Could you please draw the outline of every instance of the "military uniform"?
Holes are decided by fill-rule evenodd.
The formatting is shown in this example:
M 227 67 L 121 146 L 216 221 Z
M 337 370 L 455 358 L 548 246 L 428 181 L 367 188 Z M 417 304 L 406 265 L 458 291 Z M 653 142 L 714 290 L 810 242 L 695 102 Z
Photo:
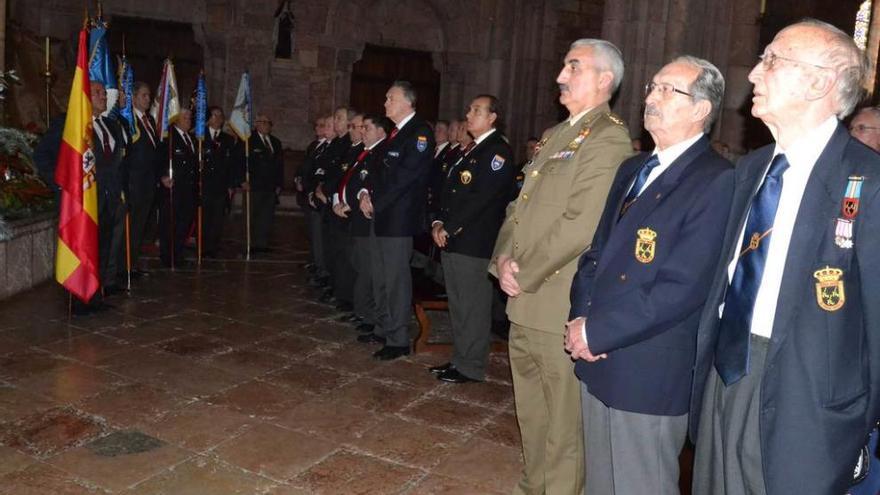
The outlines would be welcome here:
M 201 184 L 201 198 L 203 209 L 203 253 L 208 256 L 216 255 L 220 244 L 229 198 L 229 189 L 234 186 L 232 170 L 233 165 L 235 138 L 225 132 L 208 128 L 203 144 L 203 158 Z
M 573 364 L 563 347 L 564 327 L 569 310 L 569 291 L 579 255 L 589 246 L 603 209 L 610 186 L 620 163 L 632 153 L 628 132 L 622 121 L 611 113 L 607 104 L 601 104 L 574 122 L 564 121 L 545 132 L 532 163 L 525 168 L 525 182 L 519 196 L 509 207 L 493 253 L 493 261 L 503 254 L 510 257 L 520 266 L 516 279 L 523 293 L 508 300 L 507 311 L 512 324 L 509 340 L 509 353 L 512 371 L 517 415 L 521 430 L 525 465 L 523 475 L 515 493 L 579 493 L 583 488 L 584 466 L 579 384 L 573 372 Z M 495 262 L 489 267 L 494 274 Z
M 498 232 L 504 219 L 505 208 L 509 201 L 515 173 L 511 148 L 500 131 L 494 130 L 448 170 L 440 202 L 440 209 L 437 222 L 441 222 L 449 235 L 446 248 L 441 256 L 453 334 L 453 353 L 449 363 L 469 379 L 483 380 L 488 357 L 492 314 L 493 284 L 486 272 Z
M 183 260 L 183 248 L 193 221 L 196 199 L 196 184 L 198 162 L 194 138 L 173 126 L 169 130 L 169 137 L 171 144 L 173 189 L 160 186 L 160 217 L 159 228 L 161 261 L 166 266 L 172 266 L 172 248 L 174 264 L 180 264 Z M 170 176 L 166 167 L 162 172 L 162 176 Z M 167 150 L 168 142 L 164 140 L 161 147 Z M 173 227 L 173 247 L 171 241 Z

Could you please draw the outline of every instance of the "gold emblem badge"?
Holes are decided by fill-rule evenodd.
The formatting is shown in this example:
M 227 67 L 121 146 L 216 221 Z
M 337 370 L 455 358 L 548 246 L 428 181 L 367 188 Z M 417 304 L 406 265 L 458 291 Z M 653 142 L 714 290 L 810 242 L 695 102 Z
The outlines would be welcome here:
M 645 228 L 637 230 L 638 239 L 636 240 L 635 251 L 635 257 L 639 262 L 647 264 L 653 261 L 655 254 L 655 250 L 657 233 L 649 228 Z
M 462 184 L 466 185 L 470 183 L 472 179 L 472 175 L 470 171 L 466 170 L 460 173 L 460 180 Z
M 342 167 L 342 171 L 347 171 L 349 169 L 349 165 L 347 164 L 343 164 Z
M 835 311 L 843 307 L 845 300 L 844 282 L 841 278 L 843 274 L 843 270 L 827 266 L 814 272 L 814 277 L 818 281 L 815 285 L 817 303 L 824 311 Z

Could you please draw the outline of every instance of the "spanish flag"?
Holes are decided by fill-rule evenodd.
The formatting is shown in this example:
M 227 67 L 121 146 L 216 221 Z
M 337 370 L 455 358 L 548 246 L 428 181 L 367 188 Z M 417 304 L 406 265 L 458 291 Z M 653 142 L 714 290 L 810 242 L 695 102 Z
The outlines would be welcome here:
M 92 127 L 92 108 L 90 98 L 90 84 L 88 66 L 87 32 L 84 28 L 80 33 L 76 68 L 71 90 L 61 146 L 57 160 L 55 179 L 62 191 L 58 233 L 58 246 L 56 254 L 56 280 L 80 300 L 87 303 L 99 287 L 98 248 L 98 229 L 97 188 L 95 176 L 95 158 L 91 149 Z

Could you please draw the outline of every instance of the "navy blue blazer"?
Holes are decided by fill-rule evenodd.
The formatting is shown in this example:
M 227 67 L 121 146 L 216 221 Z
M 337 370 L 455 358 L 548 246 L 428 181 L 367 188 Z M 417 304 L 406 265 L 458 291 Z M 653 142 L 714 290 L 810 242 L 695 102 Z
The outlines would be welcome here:
M 618 221 L 623 201 L 648 155 L 643 153 L 625 161 L 618 171 L 591 246 L 581 257 L 572 285 L 570 318 L 585 317 L 588 346 L 594 354 L 608 353 L 608 358 L 592 363 L 582 360 L 576 364 L 576 374 L 587 386 L 591 394 L 608 406 L 620 410 L 653 415 L 679 415 L 688 413 L 697 327 L 701 311 L 719 259 L 723 234 L 719 226 L 727 219 L 733 192 L 733 172 L 731 163 L 716 153 L 705 136 L 691 146 L 646 188 Z
M 817 161 L 806 186 L 796 220 L 785 265 L 761 387 L 760 437 L 765 484 L 768 493 L 796 493 L 800 495 L 844 493 L 851 479 L 857 456 L 880 412 L 880 259 L 877 254 L 880 243 L 880 156 L 852 138 L 840 124 Z M 714 351 L 719 322 L 718 309 L 729 281 L 726 266 L 735 254 L 737 241 L 747 215 L 750 202 L 762 180 L 774 149 L 771 144 L 744 157 L 736 168 L 736 191 L 726 230 L 723 253 L 699 327 L 690 431 L 693 440 L 698 433 L 697 415 L 700 411 L 706 379 L 714 364 Z M 852 247 L 835 242 L 836 226 L 850 176 L 864 176 L 860 201 L 852 232 Z M 832 310 L 821 308 L 820 301 L 831 307 L 820 295 L 816 272 L 827 267 L 841 270 L 842 307 Z
M 372 201 L 374 209 L 374 229 L 377 237 L 408 237 L 420 234 L 425 230 L 428 179 L 430 175 L 435 145 L 433 132 L 425 121 L 415 114 L 398 132 L 392 140 L 389 136 L 383 149 L 384 153 L 382 160 L 373 177 Z

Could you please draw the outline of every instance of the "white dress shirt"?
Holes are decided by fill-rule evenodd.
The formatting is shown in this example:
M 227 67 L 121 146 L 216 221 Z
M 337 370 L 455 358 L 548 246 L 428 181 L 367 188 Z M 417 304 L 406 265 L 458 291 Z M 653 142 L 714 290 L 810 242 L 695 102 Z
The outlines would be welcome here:
M 788 150 L 783 150 L 777 142 L 773 157 L 784 152 L 790 166 L 782 175 L 783 185 L 770 239 L 770 243 L 761 281 L 756 297 L 751 323 L 751 333 L 767 338 L 771 338 L 778 298 L 794 225 L 809 177 L 818 159 L 830 140 L 838 124 L 837 118 L 832 116 L 815 128 L 809 131 L 791 145 Z M 733 279 L 739 248 L 728 266 L 729 281 Z M 741 246 L 745 227 L 745 223 L 736 245 Z M 719 308 L 719 315 L 723 314 L 723 303 Z M 764 174 L 769 166 L 768 161 Z
M 660 164 L 652 169 L 638 194 L 640 194 L 676 160 L 688 149 L 702 137 L 703 133 L 701 132 L 693 136 L 663 150 L 655 149 L 651 156 L 657 155 Z
M 397 127 L 398 131 L 404 127 L 415 115 L 415 112 L 412 112 L 401 120 L 400 122 L 396 124 L 396 129 Z

